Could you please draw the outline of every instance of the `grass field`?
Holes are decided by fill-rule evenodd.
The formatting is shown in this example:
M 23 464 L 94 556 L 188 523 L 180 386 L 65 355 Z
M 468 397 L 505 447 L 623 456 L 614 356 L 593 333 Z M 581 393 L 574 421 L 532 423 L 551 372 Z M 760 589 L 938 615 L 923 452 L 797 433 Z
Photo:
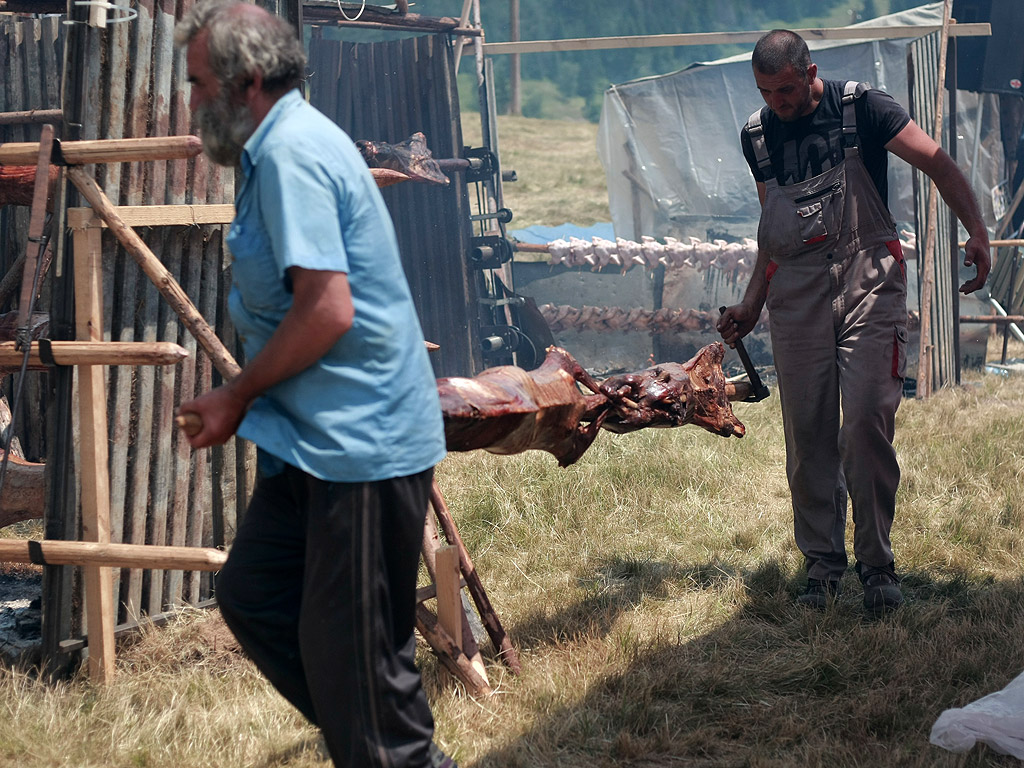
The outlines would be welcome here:
M 515 215 L 508 228 L 515 229 L 538 225 L 557 226 L 567 222 L 582 226 L 611 221 L 604 171 L 596 151 L 597 125 L 583 121 L 541 120 L 510 116 L 498 116 L 498 143 L 503 170 L 515 170 L 518 180 L 503 184 L 504 203 Z M 470 146 L 479 146 L 480 138 L 479 114 L 465 113 L 462 120 L 464 139 Z
M 590 768 L 675 766 L 781 768 L 793 766 L 947 768 L 1020 765 L 982 745 L 960 756 L 929 745 L 929 730 L 940 713 L 1002 688 L 1024 669 L 1024 420 L 1024 379 L 967 371 L 964 386 L 940 391 L 926 401 L 906 400 L 899 411 L 896 443 L 903 470 L 893 541 L 908 603 L 898 613 L 875 621 L 865 616 L 853 570 L 844 578 L 845 596 L 823 614 L 793 604 L 803 584 L 800 555 L 793 544 L 778 397 L 734 408 L 748 430 L 744 439 L 718 437 L 691 426 L 621 435 L 603 433 L 578 463 L 562 470 L 548 453 L 452 455 L 438 466 L 438 480 L 497 611 L 522 659 L 522 675 L 512 676 L 484 645 L 493 695 L 483 700 L 465 696 L 424 645 L 418 657 L 437 723 L 437 740 L 466 768 Z M 214 615 L 187 610 L 169 628 L 151 629 L 119 649 L 117 680 L 97 688 L 83 678 L 48 685 L 19 670 L 0 670 L 0 766 L 154 768 L 327 766 L 320 739 L 236 650 Z M 591 126 L 510 120 L 498 126 L 523 181 L 554 171 L 550 142 L 565 141 L 558 161 L 572 183 L 509 187 L 509 204 L 530 223 L 603 220 L 595 154 L 572 162 L 562 154 L 584 146 Z M 1011 355 L 1024 358 L 1024 347 L 1011 345 Z

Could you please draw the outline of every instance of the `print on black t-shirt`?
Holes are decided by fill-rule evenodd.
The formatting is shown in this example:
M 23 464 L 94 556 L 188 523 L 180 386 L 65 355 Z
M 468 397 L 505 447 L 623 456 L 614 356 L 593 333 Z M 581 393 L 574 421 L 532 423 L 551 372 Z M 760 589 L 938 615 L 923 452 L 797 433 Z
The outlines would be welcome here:
M 790 123 L 784 123 L 768 110 L 762 110 L 765 140 L 771 157 L 773 171 L 780 184 L 785 185 L 805 180 L 827 171 L 839 163 L 843 157 L 842 142 L 842 95 L 845 81 L 823 80 L 824 89 L 821 101 L 812 114 Z M 887 204 L 887 152 L 884 146 L 905 127 L 910 119 L 905 109 L 886 93 L 872 88 L 856 100 L 857 132 L 862 159 L 883 201 Z M 765 181 L 757 166 L 749 138 L 744 127 L 741 133 L 741 146 L 756 181 Z

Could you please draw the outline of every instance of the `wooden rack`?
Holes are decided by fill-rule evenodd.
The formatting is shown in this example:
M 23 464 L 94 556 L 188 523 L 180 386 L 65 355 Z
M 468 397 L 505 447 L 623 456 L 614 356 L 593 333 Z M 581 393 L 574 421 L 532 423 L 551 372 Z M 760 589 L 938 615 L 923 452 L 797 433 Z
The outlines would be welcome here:
M 237 375 L 241 369 L 169 272 L 135 232 L 133 226 L 163 226 L 231 223 L 235 213 L 232 205 L 175 205 L 116 207 L 90 175 L 77 165 L 68 165 L 66 175 L 92 207 L 68 209 L 67 222 L 73 233 L 75 250 L 76 342 L 52 342 L 48 350 L 56 363 L 78 365 L 81 444 L 83 542 L 44 541 L 0 546 L 0 560 L 82 565 L 84 572 L 89 674 L 95 682 L 109 681 L 114 673 L 114 624 L 112 568 L 123 567 L 218 571 L 226 559 L 226 552 L 208 548 L 115 544 L 110 542 L 107 410 L 105 368 L 111 364 L 173 364 L 188 354 L 183 348 L 167 343 L 116 343 L 103 341 L 101 231 L 107 227 L 137 262 L 227 380 Z M 500 658 L 516 673 L 520 668 L 518 658 L 491 604 L 436 483 L 433 487 L 424 533 L 423 558 L 433 583 L 417 591 L 416 626 L 446 667 L 476 696 L 492 691 L 460 595 L 465 585 Z M 191 156 L 201 151 L 196 137 L 171 137 L 159 140 L 141 139 L 65 143 L 60 149 L 64 161 L 93 162 L 137 161 Z M 46 170 L 50 154 L 43 143 L 0 147 L 0 163 L 22 163 L 35 152 L 39 169 Z M 0 344 L 0 367 L 11 364 L 5 356 L 24 354 Z M 29 356 L 30 367 L 42 365 L 37 344 Z M 437 601 L 436 615 L 423 604 L 430 598 Z M 46 173 L 37 171 L 37 179 L 47 179 Z M 32 211 L 42 210 L 35 201 Z

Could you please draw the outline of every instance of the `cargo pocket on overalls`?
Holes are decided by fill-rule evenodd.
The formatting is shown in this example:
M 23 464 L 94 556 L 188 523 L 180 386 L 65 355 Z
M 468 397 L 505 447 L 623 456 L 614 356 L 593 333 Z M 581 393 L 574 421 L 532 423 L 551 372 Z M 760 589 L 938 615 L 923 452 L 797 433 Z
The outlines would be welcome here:
M 892 376 L 897 378 L 904 379 L 906 374 L 906 351 L 908 340 L 908 332 L 906 327 L 897 325 L 894 328 L 892 358 Z
M 794 199 L 793 202 L 798 219 L 799 234 L 804 245 L 814 244 L 825 241 L 829 237 L 838 233 L 842 219 L 844 197 L 842 183 L 837 181 L 828 187 Z

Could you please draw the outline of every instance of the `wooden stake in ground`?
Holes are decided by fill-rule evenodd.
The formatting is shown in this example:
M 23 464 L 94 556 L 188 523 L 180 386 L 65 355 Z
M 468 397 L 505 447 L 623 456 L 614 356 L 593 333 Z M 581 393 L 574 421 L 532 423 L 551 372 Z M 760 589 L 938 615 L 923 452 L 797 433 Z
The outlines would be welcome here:
M 102 546 L 110 544 L 110 502 L 105 367 L 97 364 L 78 368 L 79 390 L 82 539 Z M 88 665 L 91 680 L 102 683 L 112 680 L 114 672 L 114 630 L 112 569 L 108 567 L 91 566 L 84 569 L 87 629 L 89 641 Z M 103 342 L 102 297 L 102 268 L 100 263 L 99 230 L 85 232 L 83 236 L 91 247 L 77 248 L 75 262 L 76 332 L 80 340 Z
M 920 307 L 921 325 L 919 333 L 919 354 L 916 398 L 921 399 L 930 396 L 933 386 L 933 355 L 934 345 L 931 338 L 931 308 L 934 283 L 936 226 L 938 191 L 934 181 L 930 181 L 926 225 L 926 237 L 923 255 L 920 292 Z M 946 50 L 948 45 L 952 0 L 944 0 L 943 21 L 939 50 L 940 55 L 937 81 L 939 86 L 936 98 L 936 112 L 932 138 L 941 146 L 943 104 L 946 61 Z

